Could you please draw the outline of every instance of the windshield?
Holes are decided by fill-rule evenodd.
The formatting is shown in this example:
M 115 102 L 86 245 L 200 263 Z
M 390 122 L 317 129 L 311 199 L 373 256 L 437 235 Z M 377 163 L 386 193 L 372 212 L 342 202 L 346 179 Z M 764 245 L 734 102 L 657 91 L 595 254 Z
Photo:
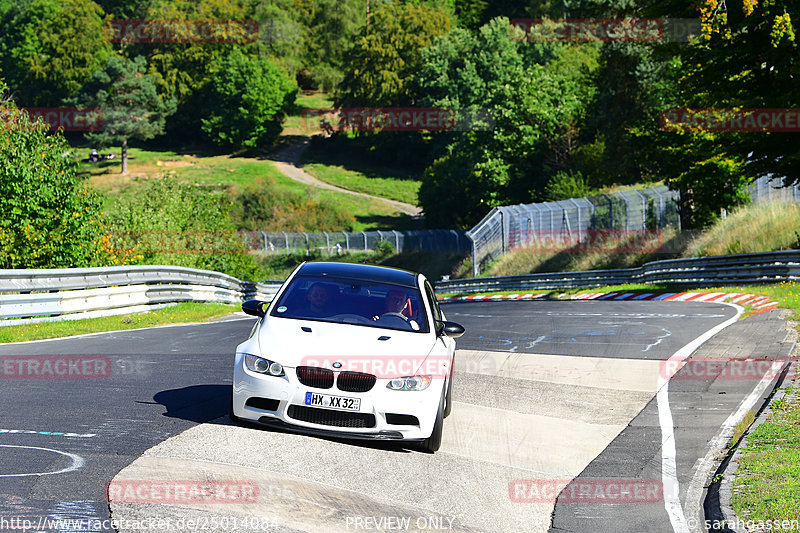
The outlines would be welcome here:
M 271 316 L 286 318 L 316 320 L 320 321 L 351 324 L 424 333 L 430 331 L 419 289 L 384 283 L 350 279 L 299 275 L 294 278 L 273 309 Z

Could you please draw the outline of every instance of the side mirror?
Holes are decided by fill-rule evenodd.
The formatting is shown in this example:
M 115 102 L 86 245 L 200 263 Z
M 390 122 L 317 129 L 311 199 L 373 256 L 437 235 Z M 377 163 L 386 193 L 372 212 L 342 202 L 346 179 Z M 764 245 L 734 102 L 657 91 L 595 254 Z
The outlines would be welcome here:
M 459 324 L 454 322 L 448 321 L 444 321 L 439 323 L 438 328 L 439 335 L 443 334 L 449 337 L 453 338 L 457 338 L 461 336 L 465 333 L 465 328 Z
M 266 313 L 263 306 L 267 303 L 259 300 L 249 300 L 242 303 L 242 309 L 246 314 L 258 317 L 264 317 Z

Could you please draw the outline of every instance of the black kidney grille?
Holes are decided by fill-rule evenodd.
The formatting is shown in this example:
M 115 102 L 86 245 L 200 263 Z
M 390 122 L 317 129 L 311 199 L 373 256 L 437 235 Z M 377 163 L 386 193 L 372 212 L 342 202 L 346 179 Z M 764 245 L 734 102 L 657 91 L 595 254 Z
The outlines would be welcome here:
M 375 427 L 376 423 L 375 415 L 368 413 L 360 413 L 330 410 L 297 405 L 290 405 L 287 412 L 288 417 L 298 420 L 316 424 L 340 427 L 357 428 L 370 428 Z
M 324 389 L 332 388 L 334 383 L 334 374 L 332 370 L 316 367 L 300 366 L 296 368 L 296 373 L 299 380 L 303 385 L 310 387 Z
M 376 382 L 376 378 L 374 375 L 365 373 L 357 372 L 345 371 L 340 373 L 337 379 L 337 386 L 340 390 L 350 392 L 366 392 L 372 389 Z

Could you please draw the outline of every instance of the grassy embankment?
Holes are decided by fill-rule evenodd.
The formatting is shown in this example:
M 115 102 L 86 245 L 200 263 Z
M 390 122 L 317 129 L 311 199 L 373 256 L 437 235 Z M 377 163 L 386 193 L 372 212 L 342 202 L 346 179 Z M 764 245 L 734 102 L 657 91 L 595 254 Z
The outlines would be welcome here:
M 187 303 L 180 303 L 173 306 L 162 308 L 148 312 L 99 318 L 30 324 L 25 325 L 0 327 L 0 343 L 27 341 L 70 336 L 97 332 L 133 329 L 179 323 L 187 323 L 202 322 L 229 314 L 240 309 L 238 306 L 221 304 Z
M 483 269 L 482 276 L 495 276 L 541 272 L 552 272 L 634 267 L 649 261 L 682 257 L 693 257 L 779 250 L 796 249 L 800 244 L 800 207 L 796 204 L 776 203 L 751 205 L 741 208 L 705 231 L 695 233 L 685 232 L 679 234 L 670 229 L 644 237 L 640 236 L 622 238 L 612 237 L 591 246 L 582 245 L 563 249 L 533 248 L 523 249 L 506 254 Z

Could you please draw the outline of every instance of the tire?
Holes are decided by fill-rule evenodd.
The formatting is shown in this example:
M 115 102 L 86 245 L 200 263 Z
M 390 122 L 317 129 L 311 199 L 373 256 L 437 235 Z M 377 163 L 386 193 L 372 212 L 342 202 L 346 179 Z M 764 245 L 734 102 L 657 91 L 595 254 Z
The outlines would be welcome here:
M 453 380 L 452 375 L 448 380 L 447 390 L 445 400 L 445 406 L 443 414 L 443 417 L 446 418 L 451 414 L 452 408 L 452 384 Z
M 430 453 L 434 453 L 440 448 L 442 437 L 443 427 L 445 394 L 443 393 L 438 406 L 436 418 L 433 430 L 431 436 L 420 443 L 420 449 L 425 452 Z

